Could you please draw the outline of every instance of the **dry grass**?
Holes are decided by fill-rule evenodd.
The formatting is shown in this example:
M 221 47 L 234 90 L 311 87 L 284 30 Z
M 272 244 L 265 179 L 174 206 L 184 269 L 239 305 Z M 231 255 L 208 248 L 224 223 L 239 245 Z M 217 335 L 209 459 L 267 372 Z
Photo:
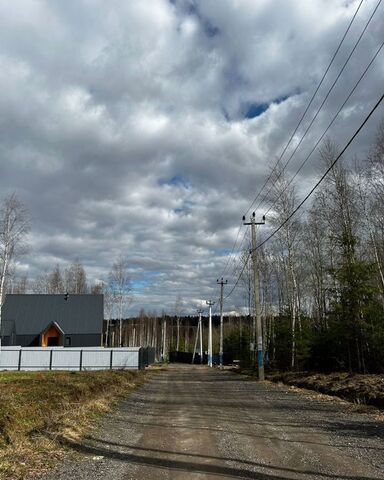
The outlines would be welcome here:
M 289 372 L 285 373 L 281 373 L 268 376 L 269 380 L 276 382 L 281 382 L 285 384 L 316 391 L 328 395 L 335 396 L 354 403 L 362 405 L 372 405 L 380 408 L 384 408 L 384 375 L 360 374 L 344 373 L 346 372 L 327 374 L 311 374 L 304 372 Z
M 97 417 L 108 411 L 113 403 L 143 382 L 145 372 L 119 371 L 96 371 L 93 372 L 0 372 L 0 479 L 18 479 L 29 478 L 50 468 L 62 457 L 65 451 L 59 440 L 64 437 L 77 440 L 85 431 L 91 427 Z

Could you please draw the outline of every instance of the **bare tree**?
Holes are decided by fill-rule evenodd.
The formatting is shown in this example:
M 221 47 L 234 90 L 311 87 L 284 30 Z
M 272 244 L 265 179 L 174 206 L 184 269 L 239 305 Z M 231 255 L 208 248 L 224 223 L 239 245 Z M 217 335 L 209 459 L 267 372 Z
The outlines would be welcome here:
M 176 324 L 177 330 L 176 347 L 176 351 L 179 351 L 180 345 L 180 328 L 181 320 L 180 318 L 183 307 L 183 301 L 181 295 L 178 295 L 176 299 L 175 306 L 175 310 Z
M 69 268 L 66 269 L 65 274 L 65 288 L 68 293 L 77 294 L 82 294 L 87 293 L 87 286 L 86 273 L 84 268 L 77 258 L 72 264 Z
M 246 248 L 244 251 L 242 251 L 234 266 L 234 273 L 236 276 L 240 274 L 240 283 L 242 290 L 244 301 L 244 308 L 247 310 L 249 318 L 251 316 L 252 294 L 252 280 L 253 276 L 252 269 L 251 258 L 249 254 L 251 247 L 249 241 Z
M 103 294 L 105 289 L 105 283 L 101 281 L 99 282 L 97 282 L 92 285 L 90 290 L 91 294 L 95 294 L 95 295 L 99 294 Z
M 308 267 L 308 279 L 309 287 L 312 298 L 312 316 L 318 328 L 327 328 L 327 288 L 329 285 L 329 259 L 335 257 L 332 253 L 332 244 L 329 240 L 327 226 L 322 218 L 323 214 L 320 210 L 318 205 L 315 201 L 308 214 L 305 226 L 305 242 L 306 248 L 304 254 Z
M 57 264 L 54 269 L 49 275 L 49 288 L 48 293 L 53 294 L 60 294 L 65 293 L 64 288 L 64 284 L 60 268 L 61 267 Z
M 381 288 L 382 296 L 382 300 L 384 303 L 384 197 L 384 119 L 379 126 L 373 146 L 368 155 L 368 162 L 364 163 L 364 168 L 359 170 L 357 185 L 357 189 L 360 200 L 363 221 L 365 225 L 365 230 L 369 235 L 367 243 L 371 245 L 373 260 L 377 267 L 379 275 L 379 284 Z
M 272 196 L 274 208 L 272 216 L 272 223 L 276 225 L 284 224 L 277 236 L 277 243 L 279 244 L 283 270 L 285 278 L 286 297 L 288 301 L 288 306 L 291 318 L 291 366 L 294 367 L 296 363 L 296 332 L 297 326 L 301 327 L 300 310 L 300 304 L 298 280 L 297 267 L 297 250 L 299 239 L 300 223 L 297 217 L 287 221 L 295 207 L 296 203 L 296 195 L 294 186 L 289 184 L 285 177 L 282 169 L 276 169 L 272 177 L 273 182 Z
M 109 275 L 109 287 L 111 291 L 114 303 L 117 308 L 117 317 L 119 321 L 119 346 L 122 347 L 122 324 L 124 309 L 124 307 L 129 305 L 132 301 L 132 291 L 131 282 L 128 273 L 128 265 L 126 259 L 121 255 L 113 265 Z
M 106 328 L 105 345 L 106 347 L 111 346 L 113 346 L 110 341 L 110 324 L 112 316 L 113 308 L 113 296 L 111 292 L 108 288 L 105 288 L 104 293 L 104 317 L 106 321 Z
M 25 273 L 21 276 L 16 278 L 15 285 L 14 283 L 13 293 L 18 294 L 26 294 L 28 289 L 28 277 Z
M 49 291 L 49 273 L 45 272 L 36 277 L 32 284 L 32 292 L 38 294 L 47 294 Z
M 1 330 L 1 306 L 2 308 L 6 280 L 11 263 L 14 258 L 24 250 L 26 237 L 30 228 L 30 222 L 29 213 L 25 206 L 19 199 L 15 192 L 4 199 L 0 209 L 0 332 Z M 1 345 L 1 336 L 0 338 L 0 347 Z

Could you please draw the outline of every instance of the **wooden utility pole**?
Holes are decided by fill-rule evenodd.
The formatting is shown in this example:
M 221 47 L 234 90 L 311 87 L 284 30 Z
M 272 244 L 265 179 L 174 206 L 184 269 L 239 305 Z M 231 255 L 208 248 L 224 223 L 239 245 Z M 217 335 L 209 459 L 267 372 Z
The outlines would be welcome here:
M 208 364 L 211 368 L 213 366 L 212 357 L 212 307 L 215 303 L 215 302 L 211 300 L 207 300 L 206 303 L 209 307 L 209 321 L 208 342 Z
M 200 363 L 203 364 L 203 339 L 202 320 L 202 310 L 198 310 L 199 318 L 199 323 L 200 341 Z
M 245 222 L 245 216 L 243 216 L 243 225 L 251 225 L 252 245 L 251 255 L 252 257 L 253 269 L 254 305 L 252 333 L 253 353 L 253 358 L 256 350 L 257 354 L 258 374 L 259 381 L 263 381 L 265 379 L 264 372 L 264 363 L 263 340 L 261 318 L 259 283 L 259 277 L 257 265 L 256 233 L 256 225 L 261 225 L 265 224 L 265 215 L 262 222 L 255 222 L 255 212 L 253 212 L 249 223 Z
M 220 284 L 221 288 L 220 299 L 220 350 L 219 354 L 220 360 L 220 367 L 222 370 L 223 366 L 223 337 L 224 333 L 223 328 L 223 291 L 224 285 L 228 283 L 227 279 L 224 281 L 222 277 L 220 281 L 217 278 L 217 284 Z

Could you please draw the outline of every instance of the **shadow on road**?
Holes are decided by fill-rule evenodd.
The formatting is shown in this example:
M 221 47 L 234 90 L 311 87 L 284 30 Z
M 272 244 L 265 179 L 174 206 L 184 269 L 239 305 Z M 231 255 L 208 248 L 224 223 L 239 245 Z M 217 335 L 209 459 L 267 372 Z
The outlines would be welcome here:
M 101 456 L 124 462 L 145 466 L 189 472 L 205 474 L 212 474 L 229 478 L 248 478 L 256 480 L 286 480 L 293 477 L 280 476 L 285 472 L 290 473 L 296 473 L 298 480 L 301 475 L 315 475 L 327 479 L 350 480 L 378 480 L 374 477 L 350 476 L 344 476 L 321 473 L 313 471 L 277 467 L 260 463 L 228 458 L 177 452 L 157 449 L 145 448 L 133 445 L 126 445 L 110 442 L 102 442 L 108 445 L 112 445 L 150 454 L 150 456 L 131 453 L 124 453 L 107 448 L 98 447 L 90 445 L 65 441 L 66 445 L 78 452 L 85 454 L 96 456 Z M 185 460 L 171 460 L 154 455 L 169 455 L 181 457 L 189 457 L 221 461 L 231 461 L 250 465 L 254 467 L 280 471 L 280 475 L 261 473 L 244 469 L 191 461 Z

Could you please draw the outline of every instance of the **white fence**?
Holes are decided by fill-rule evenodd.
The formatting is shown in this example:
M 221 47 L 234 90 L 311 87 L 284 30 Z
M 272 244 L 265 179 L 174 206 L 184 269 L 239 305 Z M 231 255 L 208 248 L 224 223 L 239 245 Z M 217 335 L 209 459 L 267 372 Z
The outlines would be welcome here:
M 93 347 L 76 348 L 58 347 L 1 347 L 0 352 L 0 370 L 17 370 L 30 371 L 53 370 L 94 370 L 117 369 L 129 369 L 136 370 L 144 368 L 150 363 L 148 359 L 152 357 L 151 353 L 148 348 L 132 347 L 113 348 Z

